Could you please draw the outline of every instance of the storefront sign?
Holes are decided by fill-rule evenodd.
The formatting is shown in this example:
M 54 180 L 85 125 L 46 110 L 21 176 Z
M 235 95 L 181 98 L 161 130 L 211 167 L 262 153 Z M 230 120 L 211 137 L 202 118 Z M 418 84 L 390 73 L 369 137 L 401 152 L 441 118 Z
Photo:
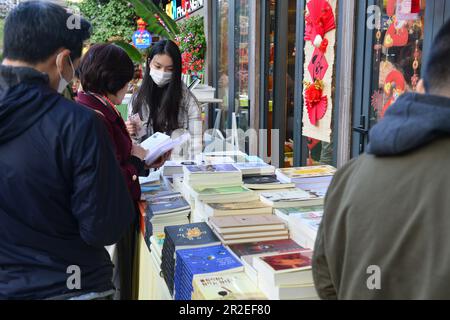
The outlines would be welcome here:
M 167 1 L 165 6 L 166 12 L 173 20 L 177 20 L 183 18 L 187 16 L 191 13 L 200 9 L 204 7 L 204 0 L 172 0 L 168 2 Z

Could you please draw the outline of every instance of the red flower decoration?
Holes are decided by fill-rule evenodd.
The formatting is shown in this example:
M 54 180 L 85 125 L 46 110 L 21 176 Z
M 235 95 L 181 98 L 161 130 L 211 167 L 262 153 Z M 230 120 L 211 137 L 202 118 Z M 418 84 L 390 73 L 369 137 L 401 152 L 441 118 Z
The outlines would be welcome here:
M 307 107 L 308 114 L 311 125 L 317 125 L 317 122 L 322 119 L 325 115 L 327 110 L 328 102 L 327 96 L 323 96 L 323 81 L 317 80 L 313 83 L 305 83 L 306 88 L 304 94 L 305 99 L 305 103 Z

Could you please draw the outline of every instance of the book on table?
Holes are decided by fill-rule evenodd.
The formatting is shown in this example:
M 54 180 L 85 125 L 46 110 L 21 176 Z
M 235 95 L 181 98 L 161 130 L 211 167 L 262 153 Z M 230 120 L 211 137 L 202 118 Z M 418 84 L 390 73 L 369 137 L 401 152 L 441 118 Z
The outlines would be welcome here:
M 258 195 L 251 190 L 242 186 L 215 187 L 205 188 L 193 188 L 187 185 L 183 182 L 185 188 L 192 198 L 209 203 L 225 203 L 247 201 L 254 201 L 258 200 Z
M 245 233 L 267 231 L 284 230 L 286 229 L 286 225 L 284 221 L 274 215 L 239 215 L 237 216 L 211 217 L 209 221 L 211 226 L 217 231 L 221 234 L 226 234 Z
M 269 190 L 278 189 L 295 188 L 296 185 L 292 183 L 283 183 L 279 181 L 276 175 L 260 175 L 254 176 L 252 175 L 250 176 L 243 177 L 244 186 L 250 189 L 259 190 Z
M 326 165 L 319 166 L 304 167 L 288 168 L 282 168 L 276 169 L 276 174 L 279 180 L 283 182 L 290 183 L 312 183 L 320 181 L 330 181 L 335 173 L 336 172 L 336 168 Z
M 242 174 L 234 165 L 230 164 L 219 164 L 217 165 L 206 165 L 184 166 L 184 182 L 194 188 L 214 187 L 237 186 L 242 185 Z
M 289 221 L 289 216 L 308 214 L 306 215 L 312 214 L 316 216 L 322 216 L 323 214 L 324 207 L 323 205 L 320 205 L 316 206 L 295 207 L 285 208 L 278 208 L 274 209 L 274 214 L 276 215 L 285 221 Z
M 259 290 L 255 282 L 254 282 L 243 272 L 239 272 L 235 273 L 208 276 L 202 275 L 195 275 L 193 282 L 193 292 L 192 299 L 195 300 L 267 300 L 266 296 Z
M 209 217 L 218 216 L 241 215 L 259 215 L 263 214 L 272 215 L 273 211 L 272 207 L 267 205 L 263 203 L 259 200 L 256 201 L 227 203 L 209 203 L 205 204 L 205 215 Z
M 244 176 L 253 175 L 273 175 L 275 172 L 275 167 L 271 165 L 267 164 L 263 162 L 238 162 L 240 163 L 235 163 L 234 166 L 241 171 Z
M 311 261 L 312 252 L 292 252 L 290 253 L 284 253 L 253 258 L 253 265 L 258 274 L 258 281 L 263 280 L 273 286 L 294 285 L 308 285 L 313 284 Z
M 298 207 L 307 206 L 322 205 L 324 201 L 324 198 L 310 192 L 305 191 L 300 189 L 295 190 L 286 192 L 275 192 L 267 193 L 265 192 L 260 194 L 260 198 L 262 202 L 275 208 Z
M 175 300 L 191 300 L 193 290 L 193 286 L 192 286 L 194 275 L 216 275 L 224 273 L 242 272 L 243 268 L 242 263 L 227 248 L 222 245 L 177 250 L 176 255 L 175 278 L 174 282 L 175 286 Z

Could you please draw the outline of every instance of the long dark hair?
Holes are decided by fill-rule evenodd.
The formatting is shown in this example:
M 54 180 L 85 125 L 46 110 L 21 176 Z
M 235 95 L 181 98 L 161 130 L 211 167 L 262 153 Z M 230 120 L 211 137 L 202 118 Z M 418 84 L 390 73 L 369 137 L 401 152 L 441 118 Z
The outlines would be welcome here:
M 179 128 L 178 118 L 183 95 L 181 75 L 182 65 L 181 53 L 177 45 L 173 42 L 169 40 L 164 40 L 157 43 L 153 46 L 147 59 L 146 68 L 142 84 L 133 100 L 132 108 L 134 113 L 139 113 L 142 117 L 142 108 L 145 103 L 149 108 L 149 116 L 153 126 L 154 132 L 165 132 L 169 133 Z M 170 56 L 173 62 L 173 75 L 169 84 L 160 88 L 155 83 L 150 75 L 150 63 L 155 55 L 164 54 Z

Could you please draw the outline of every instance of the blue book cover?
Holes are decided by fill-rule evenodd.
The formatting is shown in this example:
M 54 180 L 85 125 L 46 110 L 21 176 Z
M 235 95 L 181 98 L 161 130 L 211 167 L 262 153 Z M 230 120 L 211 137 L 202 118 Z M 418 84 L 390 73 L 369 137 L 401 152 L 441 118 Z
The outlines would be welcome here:
M 161 215 L 165 213 L 169 213 L 179 211 L 189 210 L 190 206 L 183 196 L 179 195 L 174 195 L 176 196 L 155 199 L 148 204 L 150 210 L 152 211 L 153 215 Z
M 176 266 L 175 273 L 175 299 L 180 300 L 190 299 L 193 289 L 192 284 L 193 276 L 199 274 L 205 274 L 228 271 L 242 271 L 243 269 L 242 263 L 226 248 L 222 245 L 216 245 L 218 246 L 213 246 L 198 248 L 177 250 Z

